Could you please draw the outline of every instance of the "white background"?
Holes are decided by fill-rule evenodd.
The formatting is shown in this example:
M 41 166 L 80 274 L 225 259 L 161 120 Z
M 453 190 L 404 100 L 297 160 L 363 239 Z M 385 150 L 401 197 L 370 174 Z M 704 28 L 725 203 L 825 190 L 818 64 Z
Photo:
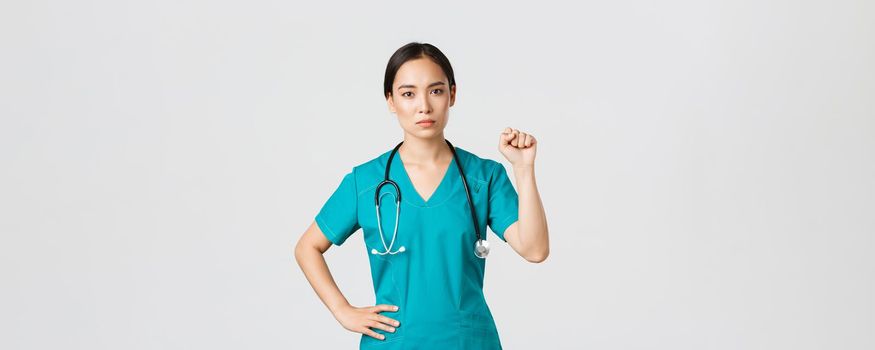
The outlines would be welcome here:
M 395 49 L 412 40 L 433 43 L 451 59 L 459 89 L 445 135 L 456 145 L 509 166 L 497 150 L 498 133 L 508 125 L 538 137 L 537 179 L 549 221 L 552 254 L 544 264 L 529 264 L 490 233 L 494 247 L 487 266 L 485 291 L 505 349 L 873 349 L 875 342 L 875 6 L 871 1 L 589 1 L 572 5 L 453 2 L 129 1 L 5 1 L 0 4 L 0 318 L 0 349 L 352 349 L 360 337 L 342 328 L 318 299 L 293 259 L 292 247 L 346 172 L 396 145 L 403 133 L 381 97 L 386 62 Z M 344 245 L 325 254 L 338 285 L 353 304 L 363 306 L 375 301 L 360 230 Z

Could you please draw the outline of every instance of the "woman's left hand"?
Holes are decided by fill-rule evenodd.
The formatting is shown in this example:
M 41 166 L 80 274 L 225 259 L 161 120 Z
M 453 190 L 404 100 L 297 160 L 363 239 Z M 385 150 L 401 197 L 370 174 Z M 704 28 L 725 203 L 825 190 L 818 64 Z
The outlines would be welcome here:
M 533 135 L 525 133 L 507 126 L 500 136 L 499 150 L 515 167 L 524 166 L 534 166 L 537 144 L 537 142 Z

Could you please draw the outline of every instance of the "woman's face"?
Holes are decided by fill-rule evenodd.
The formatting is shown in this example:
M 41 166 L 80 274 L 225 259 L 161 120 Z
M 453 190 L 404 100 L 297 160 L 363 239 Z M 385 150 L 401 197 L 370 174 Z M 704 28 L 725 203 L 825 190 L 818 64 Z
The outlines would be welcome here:
M 392 88 L 392 94 L 386 98 L 390 111 L 396 114 L 400 124 L 407 134 L 422 138 L 442 137 L 448 118 L 449 107 L 454 104 L 455 94 L 455 86 L 450 87 L 447 77 L 440 66 L 427 57 L 422 57 L 405 62 L 396 73 Z M 433 123 L 421 123 L 425 120 L 433 120 Z

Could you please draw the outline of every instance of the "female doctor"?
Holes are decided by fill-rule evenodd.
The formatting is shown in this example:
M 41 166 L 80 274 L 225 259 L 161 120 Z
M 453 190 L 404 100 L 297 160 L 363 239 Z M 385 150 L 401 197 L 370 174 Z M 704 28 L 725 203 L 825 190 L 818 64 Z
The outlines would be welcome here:
M 295 247 L 296 260 L 317 295 L 345 329 L 362 334 L 359 349 L 501 349 L 498 332 L 482 291 L 486 257 L 489 251 L 485 231 L 487 226 L 525 260 L 535 263 L 543 262 L 549 254 L 548 228 L 545 214 L 536 185 L 534 167 L 537 143 L 533 135 L 508 127 L 499 134 L 498 149 L 511 164 L 519 194 L 513 187 L 502 163 L 479 157 L 449 142 L 443 134 L 456 96 L 456 83 L 451 65 L 443 53 L 431 44 L 412 42 L 398 49 L 389 60 L 385 73 L 384 94 L 389 110 L 396 115 L 403 132 L 403 141 L 373 159 L 353 167 L 326 202 Z M 363 239 L 367 250 L 376 299 L 375 306 L 358 307 L 350 305 L 333 280 L 323 255 L 333 244 L 339 246 L 359 228 L 363 229 Z

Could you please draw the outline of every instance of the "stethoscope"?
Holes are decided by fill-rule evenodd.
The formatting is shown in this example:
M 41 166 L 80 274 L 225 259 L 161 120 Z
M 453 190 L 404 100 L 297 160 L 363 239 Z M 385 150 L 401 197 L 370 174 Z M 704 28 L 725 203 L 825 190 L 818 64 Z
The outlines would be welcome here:
M 399 247 L 396 251 L 392 251 L 397 233 L 400 209 L 401 193 L 398 184 L 389 178 L 389 172 L 393 157 L 403 143 L 403 140 L 393 149 L 388 159 L 386 167 L 384 180 L 376 187 L 375 194 L 376 217 L 381 240 L 386 251 L 380 252 L 375 249 L 370 250 L 372 254 L 380 255 L 384 255 L 388 254 L 392 255 L 406 251 L 404 246 Z M 449 141 L 445 140 L 451 151 L 462 180 L 467 198 L 476 235 L 475 248 L 474 252 L 477 257 L 485 259 L 489 253 L 489 243 L 481 235 L 469 189 L 463 170 L 457 156 L 455 149 Z M 387 247 L 381 224 L 380 211 L 380 202 L 382 195 L 391 194 L 395 199 L 396 208 L 395 225 L 392 240 Z M 391 192 L 380 194 L 381 187 L 387 184 L 391 184 L 395 189 L 397 196 Z

